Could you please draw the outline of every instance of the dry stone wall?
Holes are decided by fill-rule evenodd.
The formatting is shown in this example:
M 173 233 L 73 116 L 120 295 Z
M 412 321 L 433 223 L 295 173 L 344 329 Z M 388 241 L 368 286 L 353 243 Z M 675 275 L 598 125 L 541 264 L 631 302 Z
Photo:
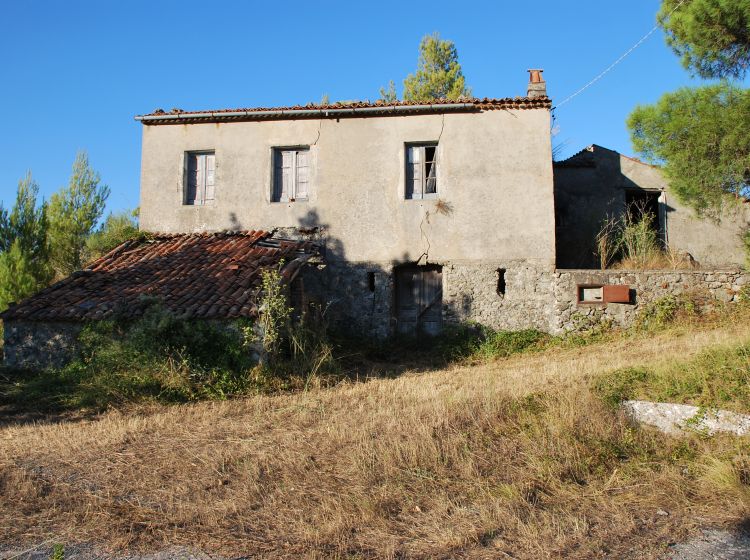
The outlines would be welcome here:
M 625 327 L 629 326 L 644 306 L 663 297 L 693 292 L 707 296 L 709 301 L 725 303 L 737 301 L 744 287 L 750 284 L 750 273 L 738 270 L 702 270 L 680 271 L 648 270 L 641 271 L 595 270 L 557 270 L 554 274 L 554 319 L 548 331 L 555 333 L 574 329 L 580 324 L 604 319 L 609 320 L 616 326 Z M 578 302 L 578 285 L 629 285 L 631 293 L 631 301 L 627 303 L 585 304 Z
M 65 364 L 75 352 L 77 348 L 77 338 L 82 328 L 82 324 L 62 322 L 29 322 L 11 321 L 4 324 L 4 365 L 8 367 L 36 368 L 41 369 L 53 367 L 59 367 Z

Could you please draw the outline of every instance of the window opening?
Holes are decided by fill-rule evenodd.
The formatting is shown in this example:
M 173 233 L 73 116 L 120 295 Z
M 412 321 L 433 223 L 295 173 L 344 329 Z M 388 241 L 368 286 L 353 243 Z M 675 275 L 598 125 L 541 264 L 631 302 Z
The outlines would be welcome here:
M 437 149 L 437 144 L 424 144 L 420 145 L 408 145 L 406 161 L 407 162 L 405 195 L 406 199 L 414 199 L 433 198 L 437 197 L 438 191 L 437 172 L 438 172 Z
M 506 269 L 502 268 L 498 268 L 496 272 L 497 274 L 497 280 L 496 291 L 498 295 L 505 295 L 506 289 L 506 282 L 505 277 Z
M 272 202 L 293 202 L 297 200 L 307 200 L 309 195 L 309 169 L 310 165 L 309 148 L 284 149 L 278 148 L 274 150 L 274 176 L 273 181 Z
M 185 170 L 186 176 L 185 185 L 184 204 L 189 205 L 202 205 L 213 202 L 215 195 L 215 169 L 216 165 L 214 152 L 187 152 L 185 159 Z

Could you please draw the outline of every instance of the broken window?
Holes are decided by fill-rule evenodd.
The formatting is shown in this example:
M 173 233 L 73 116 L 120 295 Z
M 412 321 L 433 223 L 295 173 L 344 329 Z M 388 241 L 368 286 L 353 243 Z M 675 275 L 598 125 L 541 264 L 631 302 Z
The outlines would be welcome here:
M 274 148 L 274 169 L 272 197 L 272 202 L 293 202 L 297 200 L 307 200 L 309 195 L 309 148 Z
M 185 159 L 185 181 L 184 204 L 189 205 L 202 205 L 213 202 L 215 191 L 215 152 L 187 152 Z
M 431 143 L 432 144 L 412 145 L 408 145 L 406 157 L 407 166 L 406 173 L 406 184 L 405 195 L 406 199 L 414 199 L 433 198 L 437 197 L 438 190 L 437 177 L 437 144 Z

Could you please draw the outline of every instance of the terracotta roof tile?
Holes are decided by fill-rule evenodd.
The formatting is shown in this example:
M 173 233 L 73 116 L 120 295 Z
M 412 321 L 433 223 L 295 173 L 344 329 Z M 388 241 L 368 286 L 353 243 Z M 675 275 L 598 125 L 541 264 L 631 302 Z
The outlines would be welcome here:
M 157 297 L 166 308 L 177 314 L 192 318 L 222 319 L 252 316 L 256 313 L 255 298 L 261 285 L 261 273 L 264 268 L 280 266 L 283 259 L 287 281 L 293 271 L 318 250 L 312 243 L 274 239 L 271 233 L 262 231 L 189 234 L 155 234 L 143 239 L 129 241 L 89 265 L 87 269 L 79 271 L 6 310 L 0 317 L 4 320 L 55 321 L 76 321 L 107 318 L 116 311 L 126 317 L 138 315 L 143 308 L 142 296 Z
M 460 110 L 473 111 L 515 109 L 551 109 L 551 99 L 546 97 L 486 98 L 462 98 L 457 100 L 439 99 L 423 102 L 398 101 L 389 103 L 381 101 L 372 102 L 366 101 L 340 102 L 325 105 L 315 104 L 275 107 L 264 107 L 190 111 L 175 109 L 169 111 L 157 110 L 149 114 L 136 116 L 137 119 L 148 125 L 187 123 L 241 121 L 246 120 L 324 118 L 330 118 L 398 115 L 429 112 L 434 113 L 445 112 L 451 106 L 464 105 Z M 356 111 L 366 109 L 367 113 Z

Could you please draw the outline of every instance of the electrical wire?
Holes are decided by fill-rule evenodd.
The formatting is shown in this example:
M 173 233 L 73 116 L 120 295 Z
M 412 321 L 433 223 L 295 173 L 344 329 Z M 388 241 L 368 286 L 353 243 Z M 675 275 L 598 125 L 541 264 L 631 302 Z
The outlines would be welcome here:
M 558 108 L 567 103 L 584 91 L 597 82 L 648 39 L 659 27 L 658 22 L 654 27 L 639 40 L 629 49 L 599 74 L 579 89 L 552 108 L 553 111 Z M 686 0 L 681 0 L 669 13 L 665 18 L 668 18 L 679 8 L 684 4 Z

